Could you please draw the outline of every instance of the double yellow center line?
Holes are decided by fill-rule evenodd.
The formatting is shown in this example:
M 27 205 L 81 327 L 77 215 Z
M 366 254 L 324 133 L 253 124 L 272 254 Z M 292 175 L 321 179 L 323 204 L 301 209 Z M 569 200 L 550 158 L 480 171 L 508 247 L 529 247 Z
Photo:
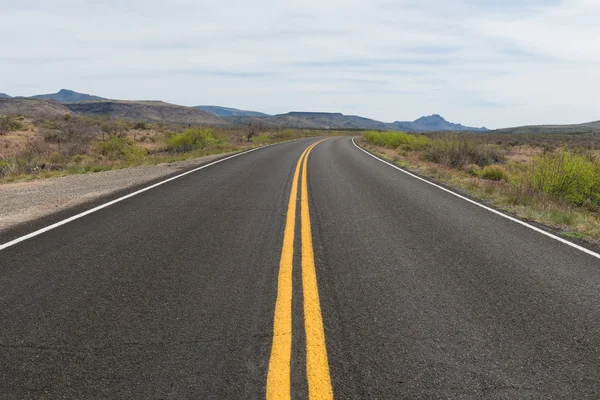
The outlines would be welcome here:
M 324 140 L 310 145 L 301 155 L 294 173 L 288 206 L 281 257 L 279 268 L 277 298 L 275 308 L 273 340 L 268 372 L 266 396 L 267 400 L 280 399 L 290 399 L 290 369 L 292 346 L 292 303 L 293 281 L 292 277 L 298 188 L 298 182 L 301 174 L 301 216 L 302 284 L 304 303 L 304 318 L 306 342 L 306 368 L 309 396 L 313 400 L 321 400 L 333 399 L 333 392 L 331 382 L 317 282 L 308 200 L 307 171 L 307 160 L 313 148 Z

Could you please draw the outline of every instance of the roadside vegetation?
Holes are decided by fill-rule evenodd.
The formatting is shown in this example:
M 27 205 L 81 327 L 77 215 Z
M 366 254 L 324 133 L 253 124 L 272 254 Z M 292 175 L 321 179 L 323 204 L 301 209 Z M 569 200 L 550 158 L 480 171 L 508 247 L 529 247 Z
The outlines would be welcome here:
M 45 119 L 29 119 L 18 115 L 0 116 L 0 183 L 116 169 L 140 165 L 167 163 L 209 155 L 242 150 L 262 145 L 304 137 L 339 134 L 339 132 L 325 132 L 310 130 L 266 128 L 259 125 L 225 128 L 128 121 L 103 118 L 77 117 L 66 114 L 63 118 Z
M 445 134 L 410 134 L 399 132 L 364 132 L 362 140 L 362 145 L 396 164 L 453 187 L 527 220 L 544 224 L 559 231 L 562 236 L 600 243 L 600 135 L 535 135 Z

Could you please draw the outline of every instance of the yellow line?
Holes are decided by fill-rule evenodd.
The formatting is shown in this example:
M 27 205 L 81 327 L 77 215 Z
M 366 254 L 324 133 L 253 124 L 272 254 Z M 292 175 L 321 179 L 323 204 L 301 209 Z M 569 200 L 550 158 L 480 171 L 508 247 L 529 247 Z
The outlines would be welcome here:
M 302 279 L 304 303 L 304 316 L 306 340 L 306 364 L 309 395 L 310 400 L 322 400 L 333 399 L 333 391 L 331 383 L 320 302 L 319 297 L 314 257 L 308 199 L 307 172 L 308 158 L 313 147 L 309 149 L 303 162 L 301 196 L 301 228 L 302 250 Z
M 292 338 L 292 279 L 297 196 L 299 175 L 302 160 L 310 148 L 309 146 L 301 155 L 297 163 L 293 178 L 287 212 L 282 251 L 280 261 L 278 277 L 278 288 L 275 309 L 272 346 L 267 379 L 266 398 L 270 400 L 281 399 L 290 399 L 290 369 Z
M 267 381 L 266 396 L 267 400 L 283 399 L 287 400 L 291 399 L 290 384 L 290 370 L 292 339 L 292 305 L 293 281 L 292 277 L 293 267 L 294 242 L 298 188 L 301 167 L 311 151 L 320 141 L 309 146 L 301 155 L 297 163 L 292 182 L 287 212 L 283 243 L 278 276 L 278 286 L 273 329 L 273 339 Z M 303 248 L 306 241 L 302 240 Z

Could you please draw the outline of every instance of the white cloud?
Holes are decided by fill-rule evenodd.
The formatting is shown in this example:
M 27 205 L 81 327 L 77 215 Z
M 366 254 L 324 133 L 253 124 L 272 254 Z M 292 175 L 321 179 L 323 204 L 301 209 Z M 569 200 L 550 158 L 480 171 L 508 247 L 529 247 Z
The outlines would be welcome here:
M 19 96 L 54 91 L 64 87 L 108 97 L 132 99 L 149 98 L 190 105 L 215 104 L 276 113 L 297 110 L 342 111 L 388 121 L 410 119 L 435 112 L 459 123 L 500 127 L 520 124 L 581 122 L 600 118 L 594 97 L 600 88 L 600 53 L 596 42 L 600 34 L 600 5 L 595 1 L 505 1 L 363 0 L 223 1 L 219 2 L 135 0 L 85 1 L 1 1 L 0 29 L 12 35 L 0 42 L 0 91 Z

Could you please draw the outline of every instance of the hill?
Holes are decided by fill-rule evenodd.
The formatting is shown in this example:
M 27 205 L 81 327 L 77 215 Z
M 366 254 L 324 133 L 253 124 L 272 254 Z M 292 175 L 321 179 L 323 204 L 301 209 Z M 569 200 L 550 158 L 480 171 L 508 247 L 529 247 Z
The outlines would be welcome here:
M 321 129 L 375 129 L 373 130 L 385 129 L 385 124 L 379 121 L 374 120 L 357 116 L 347 116 L 340 113 L 308 112 L 288 112 L 290 113 L 277 115 L 269 118 L 286 127 Z
M 31 118 L 61 118 L 72 112 L 62 104 L 57 102 L 40 99 L 22 98 L 0 98 L 0 114 L 11 114 L 22 115 Z
M 229 123 L 220 118 L 204 111 L 191 107 L 181 106 L 158 101 L 128 101 L 106 100 L 104 101 L 96 101 L 63 103 L 70 110 L 78 114 L 89 116 L 102 116 L 139 121 L 158 122 L 162 121 L 167 122 L 186 124 L 202 124 L 225 125 Z
M 185 124 L 246 125 L 250 123 L 258 123 L 266 127 L 282 127 L 312 129 L 366 130 L 399 130 L 411 132 L 446 131 L 487 131 L 487 128 L 476 128 L 449 122 L 438 114 L 422 117 L 414 121 L 398 121 L 388 123 L 354 115 L 345 115 L 341 113 L 319 112 L 290 112 L 285 114 L 271 115 L 258 112 L 218 106 L 206 105 L 191 107 L 175 105 L 158 101 L 131 101 L 111 100 L 62 88 L 58 93 L 37 95 L 28 98 L 18 97 L 13 99 L 31 99 L 41 101 L 45 100 L 64 104 L 68 110 L 57 108 L 56 103 L 52 106 L 38 104 L 37 112 L 32 103 L 13 103 L 11 107 L 12 113 L 27 115 L 25 114 L 55 115 L 59 112 L 63 114 L 70 111 L 77 114 L 92 116 L 103 116 L 150 122 L 161 121 Z M 11 98 L 5 94 L 0 94 L 0 98 Z
M 237 109 L 217 106 L 205 105 L 193 107 L 220 117 L 247 116 L 247 117 L 268 116 L 270 115 L 264 113 Z
M 271 126 L 306 129 L 337 129 L 360 130 L 386 130 L 386 124 L 378 121 L 356 116 L 347 116 L 340 113 L 310 112 L 290 112 L 290 113 L 264 117 L 224 117 L 224 119 L 236 125 L 252 123 L 261 123 L 266 126 Z
M 596 121 L 580 124 L 558 125 L 534 125 L 499 129 L 489 132 L 493 133 L 504 134 L 584 134 L 589 133 L 596 134 L 600 134 L 600 121 Z
M 12 97 L 4 93 L 0 93 L 0 98 L 10 98 Z
M 64 103 L 71 102 L 89 101 L 96 100 L 105 100 L 104 98 L 92 95 L 79 93 L 71 90 L 66 89 L 62 89 L 58 92 L 53 94 L 43 94 L 39 95 L 31 96 L 31 98 L 38 99 L 43 99 L 52 100 Z
M 486 131 L 486 128 L 474 128 L 448 122 L 439 115 L 435 115 L 420 118 L 412 122 L 407 122 L 397 121 L 393 123 L 387 123 L 363 117 L 336 113 L 312 112 L 292 112 L 285 114 L 281 114 L 273 116 L 253 118 L 243 117 L 223 117 L 234 124 L 246 124 L 253 121 L 277 126 L 295 128 L 318 129 L 338 129 L 361 130 L 400 130 L 412 132 L 437 131 Z
M 395 129 L 412 132 L 437 131 L 487 131 L 487 128 L 483 127 L 479 128 L 465 126 L 461 124 L 452 123 L 445 120 L 444 118 L 437 114 L 432 114 L 434 115 L 421 117 L 414 121 L 396 121 L 390 125 Z

